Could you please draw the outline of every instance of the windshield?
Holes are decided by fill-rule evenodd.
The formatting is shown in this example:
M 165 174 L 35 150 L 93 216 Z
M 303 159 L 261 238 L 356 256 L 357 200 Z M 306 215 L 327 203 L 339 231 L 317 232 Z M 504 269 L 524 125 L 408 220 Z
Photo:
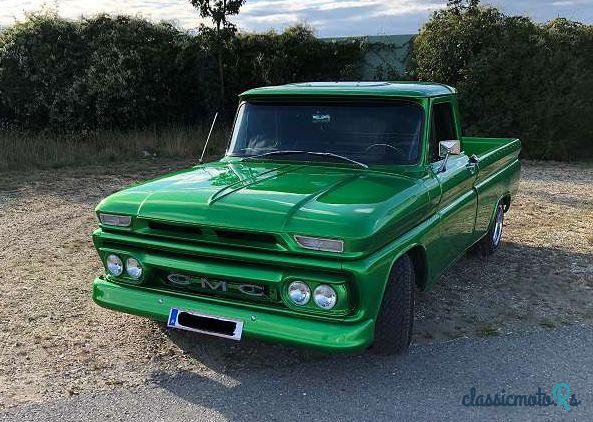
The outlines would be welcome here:
M 291 160 L 356 162 L 366 164 L 413 164 L 418 161 L 420 152 L 420 141 L 423 119 L 423 110 L 418 104 L 402 101 L 339 104 L 333 103 L 243 103 L 239 109 L 233 133 L 229 154 L 233 156 Z

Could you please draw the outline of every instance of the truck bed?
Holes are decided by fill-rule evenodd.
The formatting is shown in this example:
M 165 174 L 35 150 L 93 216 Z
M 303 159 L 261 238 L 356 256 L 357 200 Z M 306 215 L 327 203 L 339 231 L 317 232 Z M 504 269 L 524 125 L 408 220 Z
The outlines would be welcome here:
M 517 159 L 521 146 L 519 139 L 513 138 L 496 138 L 474 137 L 462 137 L 462 145 L 465 152 L 468 156 L 474 154 L 485 164 L 489 164 L 494 162 L 507 155 Z
M 484 180 L 493 174 L 500 171 L 517 160 L 521 149 L 521 144 L 518 138 L 494 138 L 472 137 L 462 137 L 462 147 L 465 153 L 470 157 L 473 153 L 478 157 L 479 163 L 479 171 L 477 183 Z

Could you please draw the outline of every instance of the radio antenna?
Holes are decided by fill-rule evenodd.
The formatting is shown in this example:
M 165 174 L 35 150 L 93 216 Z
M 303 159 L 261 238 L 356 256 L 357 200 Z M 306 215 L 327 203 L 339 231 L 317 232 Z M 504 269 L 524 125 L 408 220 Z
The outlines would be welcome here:
M 218 113 L 219 112 L 216 112 L 211 125 L 210 130 L 203 149 L 199 162 L 200 164 L 203 163 L 203 159 L 209 142 L 211 136 L 217 119 Z

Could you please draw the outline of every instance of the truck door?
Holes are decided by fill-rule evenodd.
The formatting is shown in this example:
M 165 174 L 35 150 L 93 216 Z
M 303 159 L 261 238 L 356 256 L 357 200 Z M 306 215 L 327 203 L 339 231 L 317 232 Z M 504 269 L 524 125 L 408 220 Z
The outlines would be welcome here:
M 437 211 L 439 218 L 438 228 L 432 237 L 434 256 L 433 261 L 436 273 L 442 271 L 457 258 L 473 243 L 477 204 L 477 196 L 474 189 L 474 182 L 476 178 L 475 169 L 469 163 L 469 158 L 463 151 L 463 144 L 461 154 L 449 156 L 446 167 L 442 171 L 443 158 L 439 157 L 438 142 L 448 140 L 460 140 L 460 129 L 456 123 L 455 108 L 450 99 L 438 99 L 433 102 L 431 110 L 431 128 L 429 142 L 430 162 L 431 170 L 441 187 L 441 195 Z

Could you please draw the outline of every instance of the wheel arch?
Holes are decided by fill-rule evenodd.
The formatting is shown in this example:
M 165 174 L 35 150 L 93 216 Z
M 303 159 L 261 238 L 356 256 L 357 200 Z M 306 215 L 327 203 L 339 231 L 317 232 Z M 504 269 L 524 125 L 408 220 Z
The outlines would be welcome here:
M 414 271 L 416 287 L 420 290 L 425 290 L 427 286 L 427 281 L 428 267 L 426 250 L 422 244 L 415 244 L 407 248 L 396 256 L 391 265 L 390 272 L 401 257 L 408 255 L 411 259 Z
M 501 202 L 504 206 L 504 212 L 506 212 L 510 209 L 511 201 L 511 196 L 510 192 L 508 192 L 504 194 L 499 201 L 500 204 Z
M 495 217 L 497 211 L 498 205 L 502 203 L 504 208 L 504 212 L 506 213 L 510 208 L 511 202 L 511 193 L 509 192 L 505 192 L 494 204 L 494 205 L 491 211 L 491 215 L 488 223 L 488 227 L 490 227 Z

